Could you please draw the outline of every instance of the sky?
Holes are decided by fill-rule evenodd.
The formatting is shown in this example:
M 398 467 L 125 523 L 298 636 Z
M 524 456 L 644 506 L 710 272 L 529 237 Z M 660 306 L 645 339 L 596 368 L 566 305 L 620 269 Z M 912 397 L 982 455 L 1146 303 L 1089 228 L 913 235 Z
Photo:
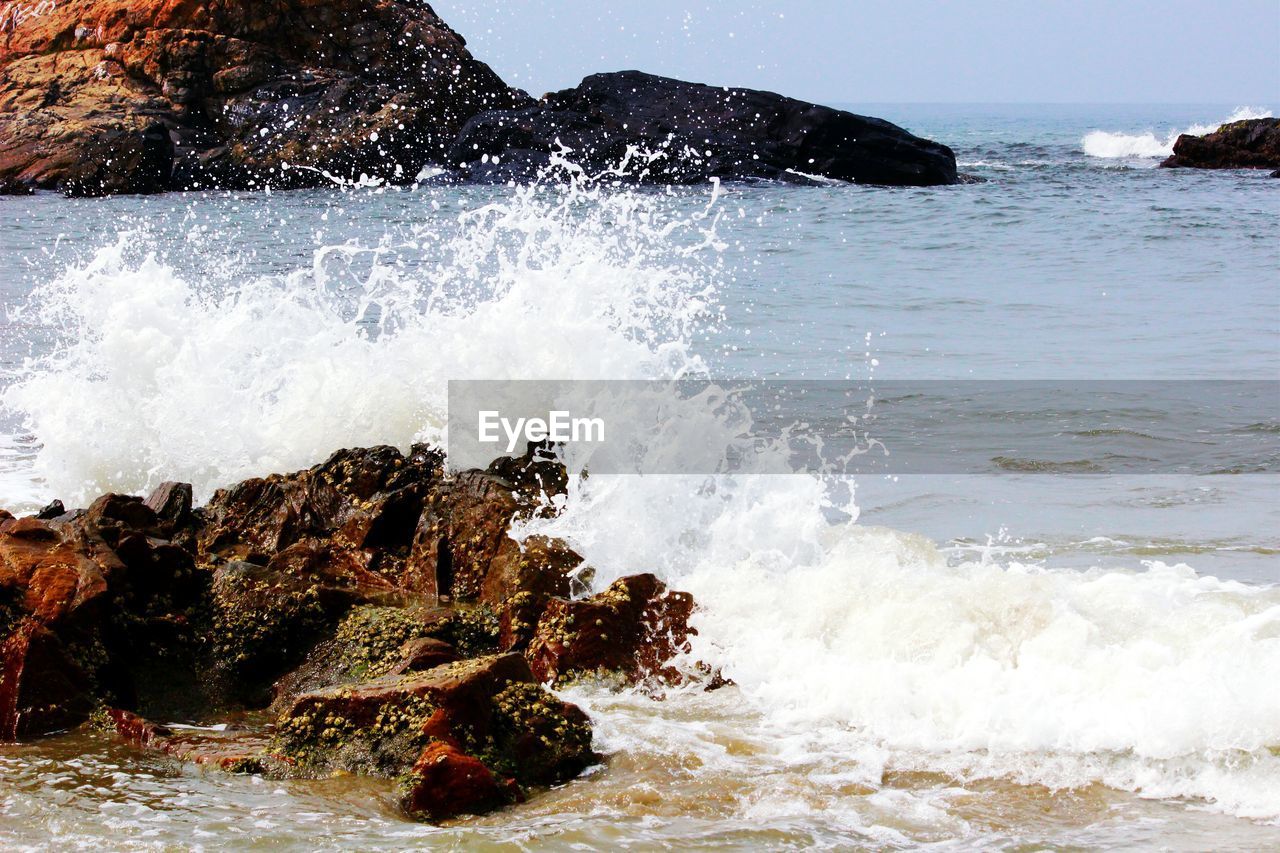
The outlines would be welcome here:
M 819 102 L 1014 102 L 1275 104 L 1280 101 L 1280 0 L 828 0 L 684 0 L 432 0 L 434 10 L 466 38 L 473 54 L 490 64 L 509 83 L 537 94 L 572 86 L 589 73 L 633 68 L 700 82 L 761 88 Z

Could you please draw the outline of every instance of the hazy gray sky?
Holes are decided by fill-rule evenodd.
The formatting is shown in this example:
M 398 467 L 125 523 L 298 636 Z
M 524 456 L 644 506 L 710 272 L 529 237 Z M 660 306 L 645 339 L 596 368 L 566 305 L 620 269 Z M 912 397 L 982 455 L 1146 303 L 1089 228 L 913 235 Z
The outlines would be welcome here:
M 431 4 L 504 79 L 535 94 L 575 85 L 586 73 L 633 68 L 709 83 L 765 88 L 820 102 L 1121 102 L 1273 104 L 1280 100 L 1280 0 L 839 0 L 684 0 L 440 0 Z

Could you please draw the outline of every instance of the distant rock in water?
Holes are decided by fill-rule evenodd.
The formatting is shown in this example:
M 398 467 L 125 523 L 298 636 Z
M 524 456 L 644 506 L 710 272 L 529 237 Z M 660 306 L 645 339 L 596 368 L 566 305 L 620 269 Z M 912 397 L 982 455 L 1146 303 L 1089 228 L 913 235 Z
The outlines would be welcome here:
M 877 185 L 924 186 L 958 183 L 954 153 L 947 146 L 918 137 L 888 122 L 756 90 L 709 86 L 633 71 L 589 75 L 578 87 L 550 94 L 536 104 L 517 109 L 488 111 L 471 118 L 449 150 L 449 159 L 465 179 L 492 182 L 531 179 L 549 164 L 553 152 L 566 147 L 570 161 L 594 173 L 614 168 L 632 153 L 624 180 L 654 183 L 694 183 L 717 177 L 730 180 L 763 179 L 807 184 L 823 178 Z
M 708 87 L 632 72 L 595 75 L 578 87 L 535 102 L 470 55 L 463 39 L 422 3 L 405 0 L 334 0 L 186 3 L 151 0 L 81 0 L 34 5 L 0 16 L 0 195 L 55 188 L 73 196 L 197 189 L 302 188 L 370 179 L 411 184 L 428 165 L 459 178 L 487 182 L 534 177 L 561 141 L 593 172 L 617 165 L 631 147 L 663 153 L 632 177 L 655 183 L 689 183 L 713 177 L 809 182 L 809 175 L 875 184 L 928 185 L 956 183 L 955 159 L 947 147 L 918 138 L 889 123 L 761 92 Z
M 463 40 L 422 3 L 393 0 L 312 0 L 308 2 L 230 0 L 212 5 L 151 0 L 80 0 L 68 3 L 44 3 L 0 18 L 0 193 L 38 186 L 80 195 L 156 192 L 171 189 L 313 186 L 366 175 L 391 181 L 411 182 L 424 164 L 436 160 L 467 119 L 481 110 L 518 106 L 530 101 L 469 54 Z
M 1277 169 L 1280 165 L 1280 118 L 1259 118 L 1239 121 L 1223 125 L 1216 131 L 1203 136 L 1180 135 L 1173 147 L 1174 154 L 1161 163 L 1162 167 L 1183 167 L 1209 169 L 1236 169 L 1240 168 Z

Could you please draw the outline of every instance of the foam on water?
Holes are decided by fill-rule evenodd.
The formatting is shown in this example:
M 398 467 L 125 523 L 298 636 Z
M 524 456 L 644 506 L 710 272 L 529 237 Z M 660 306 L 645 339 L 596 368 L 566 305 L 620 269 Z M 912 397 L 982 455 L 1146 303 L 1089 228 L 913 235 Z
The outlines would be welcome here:
M 1075 571 L 979 560 L 949 564 L 932 542 L 904 532 L 825 522 L 816 510 L 825 497 L 816 481 L 749 478 L 718 482 L 711 496 L 705 484 L 593 477 L 569 501 L 569 513 L 546 526 L 579 542 L 606 579 L 640 565 L 653 566 L 706 605 L 697 623 L 701 632 L 692 658 L 717 662 L 762 712 L 759 722 L 799 764 L 817 762 L 816 748 L 877 758 L 885 769 L 951 772 L 963 777 L 1003 778 L 1061 788 L 1100 782 L 1151 797 L 1193 797 L 1233 814 L 1268 820 L 1280 818 L 1280 687 L 1280 591 L 1202 577 L 1185 565 L 1149 564 L 1145 571 Z M 628 519 L 648 518 L 642 530 Z
M 1181 134 L 1200 136 L 1213 132 L 1222 124 L 1256 118 L 1271 118 L 1272 112 L 1247 106 L 1238 108 L 1228 118 L 1213 124 L 1196 124 L 1184 130 L 1175 131 L 1161 137 L 1150 131 L 1139 133 L 1111 132 L 1096 130 L 1085 135 L 1081 143 L 1084 153 L 1092 157 L 1112 159 L 1141 159 L 1164 158 L 1172 155 L 1174 143 Z
M 1228 813 L 1273 821 L 1280 812 L 1280 591 L 1199 577 L 1190 568 L 1154 563 L 1141 572 L 1077 572 L 976 560 L 948 563 L 931 542 L 910 534 L 829 521 L 829 510 L 857 511 L 814 477 L 596 477 L 574 482 L 564 514 L 523 527 L 565 536 L 596 566 L 598 585 L 636 571 L 654 570 L 702 602 L 692 656 L 723 668 L 747 703 L 740 724 L 773 763 L 793 766 L 823 785 L 821 770 L 874 787 L 888 770 L 931 771 L 1066 788 L 1099 782 L 1152 797 L 1191 797 Z M 690 343 L 716 325 L 715 285 L 720 246 L 713 205 L 691 218 L 673 217 L 658 194 L 515 188 L 508 199 L 467 212 L 448 235 L 424 225 L 375 246 L 342 245 L 319 250 L 311 267 L 272 279 L 196 283 L 145 250 L 145 236 L 128 235 L 36 292 L 26 318 L 60 332 L 57 352 L 34 363 L 3 398 L 42 445 L 26 484 L 32 500 L 58 496 L 78 502 L 105 490 L 139 492 L 163 479 L 191 479 L 201 494 L 240 478 L 304 466 L 343 446 L 442 440 L 446 380 L 453 378 L 646 378 L 704 373 Z M 744 817 L 762 819 L 791 810 L 784 793 L 752 801 Z M 702 727 L 672 724 L 661 737 L 698 741 Z M 629 749 L 626 730 L 605 725 L 608 746 Z M 355 283 L 332 270 L 356 257 L 363 274 Z M 587 693 L 582 700 L 607 716 L 612 700 Z M 673 715 L 696 695 L 669 697 Z

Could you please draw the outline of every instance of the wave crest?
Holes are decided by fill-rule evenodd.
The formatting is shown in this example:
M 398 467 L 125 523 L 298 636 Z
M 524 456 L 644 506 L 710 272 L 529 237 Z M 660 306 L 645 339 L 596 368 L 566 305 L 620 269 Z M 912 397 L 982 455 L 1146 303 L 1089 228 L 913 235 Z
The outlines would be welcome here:
M 1228 118 L 1213 124 L 1195 124 L 1186 129 L 1172 132 L 1162 138 L 1150 131 L 1138 134 L 1095 130 L 1085 135 L 1082 140 L 1082 150 L 1088 156 L 1106 159 L 1142 159 L 1163 158 L 1172 155 L 1174 143 L 1181 134 L 1203 135 L 1214 131 L 1223 124 L 1250 119 L 1273 117 L 1269 110 L 1245 106 L 1237 108 Z

